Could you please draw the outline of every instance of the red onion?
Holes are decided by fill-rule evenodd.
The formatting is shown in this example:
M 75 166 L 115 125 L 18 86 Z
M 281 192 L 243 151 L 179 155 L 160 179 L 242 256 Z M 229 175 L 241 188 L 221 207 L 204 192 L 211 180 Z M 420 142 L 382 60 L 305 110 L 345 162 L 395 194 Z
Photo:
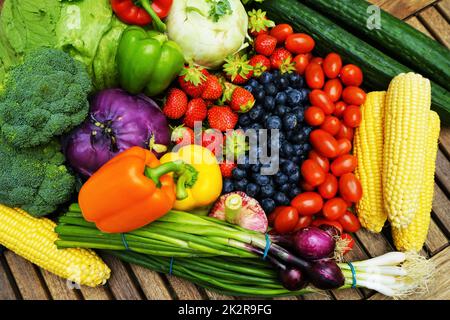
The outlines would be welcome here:
M 290 291 L 294 291 L 302 289 L 302 288 L 306 287 L 307 283 L 308 283 L 304 274 L 301 270 L 295 267 L 287 267 L 286 269 L 282 270 L 280 270 L 279 274 L 280 280 L 284 287 Z
M 335 240 L 327 232 L 316 227 L 308 227 L 298 231 L 294 236 L 294 246 L 299 255 L 304 258 L 310 260 L 316 260 L 326 258 L 330 256 L 334 252 L 335 248 Z

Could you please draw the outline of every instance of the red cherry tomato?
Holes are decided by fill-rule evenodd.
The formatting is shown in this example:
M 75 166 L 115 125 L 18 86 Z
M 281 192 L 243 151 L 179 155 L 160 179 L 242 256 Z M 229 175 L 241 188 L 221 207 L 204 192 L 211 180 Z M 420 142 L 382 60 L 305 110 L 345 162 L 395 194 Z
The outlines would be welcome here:
M 339 191 L 342 198 L 348 201 L 353 203 L 357 202 L 361 199 L 363 192 L 362 187 L 360 182 L 353 173 L 346 173 L 341 176 L 339 180 Z
M 330 79 L 332 79 L 337 78 L 341 70 L 342 66 L 342 60 L 340 56 L 336 53 L 329 53 L 324 60 L 323 64 L 323 68 L 326 76 Z
M 346 125 L 350 127 L 355 128 L 359 126 L 362 120 L 362 114 L 360 108 L 356 106 L 352 105 L 348 106 L 347 106 L 343 113 L 343 121 Z
M 304 180 L 312 186 L 317 186 L 323 183 L 325 179 L 326 173 L 318 163 L 310 159 L 306 159 L 303 163 L 301 167 L 301 171 L 302 175 L 304 178 Z
M 331 199 L 335 197 L 337 193 L 338 189 L 338 182 L 337 178 L 333 175 L 331 174 L 327 174 L 325 180 L 322 184 L 318 186 L 318 191 L 322 198 L 327 199 Z
M 310 62 L 305 71 L 305 76 L 307 84 L 311 89 L 322 89 L 324 85 L 325 81 L 325 78 L 323 70 L 320 64 Z
M 326 116 L 324 121 L 320 127 L 321 129 L 326 131 L 332 135 L 336 135 L 339 131 L 341 124 L 340 120 L 336 117 L 329 115 L 330 116 Z
M 305 181 L 303 180 L 300 184 L 301 189 L 306 192 L 310 191 L 314 191 L 315 189 L 316 188 L 312 186 Z
M 295 207 L 300 215 L 304 215 L 309 216 L 313 215 L 317 213 L 322 209 L 323 203 L 323 199 L 318 193 L 314 192 L 304 192 L 294 198 L 291 202 L 291 206 Z
M 302 33 L 296 33 L 288 36 L 285 42 L 285 45 L 286 49 L 292 53 L 297 54 L 303 54 L 311 52 L 314 49 L 315 43 L 314 39 L 310 36 L 306 34 Z
M 326 220 L 326 219 L 319 218 L 319 219 L 314 220 L 311 225 L 317 227 L 319 227 L 324 224 L 329 225 L 334 227 L 338 230 L 341 235 L 343 231 L 343 228 L 339 222 L 337 221 Z
M 349 86 L 357 86 L 357 87 L 361 85 L 363 81 L 363 74 L 361 70 L 358 66 L 351 64 L 350 64 L 343 66 L 340 72 L 340 77 L 344 85 Z
M 343 101 L 350 105 L 360 106 L 361 105 L 365 102 L 366 98 L 366 94 L 361 88 L 353 86 L 348 86 L 350 87 L 347 87 L 343 90 L 342 95 Z
M 345 201 L 341 198 L 334 198 L 325 202 L 323 206 L 322 211 L 324 217 L 329 220 L 336 220 L 343 216 L 346 211 L 347 207 L 347 205 Z
M 339 156 L 341 156 L 350 153 L 350 152 L 352 149 L 352 144 L 349 139 L 343 138 L 345 139 L 339 139 L 337 140 L 338 146 L 338 152 Z
M 312 106 L 306 109 L 304 116 L 307 123 L 312 126 L 317 126 L 321 125 L 324 121 L 325 119 L 325 115 L 322 109 L 318 107 L 314 106 Z
M 338 147 L 336 139 L 332 135 L 325 131 L 321 129 L 315 129 L 310 134 L 310 141 L 313 147 L 319 154 L 329 158 L 335 158 L 338 154 Z
M 331 115 L 334 110 L 334 104 L 324 91 L 317 89 L 313 89 L 309 95 L 310 103 L 314 106 L 318 107 L 322 109 L 326 115 Z
M 312 216 L 299 216 L 298 222 L 293 231 L 297 231 L 301 229 L 305 228 L 311 225 L 312 221 Z
M 286 41 L 287 37 L 293 34 L 293 28 L 288 24 L 278 24 L 270 31 L 270 35 L 276 38 L 277 39 L 277 43 L 280 44 L 284 43 Z
M 332 102 L 335 102 L 339 100 L 341 96 L 343 89 L 342 83 L 341 83 L 339 79 L 331 79 L 326 82 L 323 91 L 325 92 Z
M 304 75 L 305 71 L 307 67 L 310 62 L 310 59 L 309 54 L 298 54 L 294 59 L 295 66 L 296 72 L 300 74 L 300 75 Z
M 358 219 L 354 214 L 347 210 L 342 217 L 339 218 L 338 221 L 342 226 L 345 231 L 348 232 L 352 233 L 357 232 L 360 228 L 361 227 L 360 223 Z
M 336 158 L 330 165 L 331 171 L 334 175 L 338 177 L 344 175 L 342 174 L 350 173 L 354 171 L 357 165 L 357 160 L 355 156 L 349 154 L 345 154 Z
M 330 166 L 328 158 L 325 157 L 318 154 L 316 151 L 312 150 L 311 150 L 308 155 L 308 158 L 316 162 L 322 168 L 325 173 L 328 173 Z
M 347 126 L 343 123 L 341 123 L 341 126 L 339 131 L 337 135 L 336 136 L 337 139 L 349 139 L 347 140 L 353 141 L 353 138 L 354 132 L 353 128 Z
M 282 209 L 286 207 L 287 206 L 278 206 L 280 207 L 276 207 L 274 211 L 270 214 L 268 216 L 268 222 L 270 226 L 273 226 L 274 224 L 274 222 L 277 216 Z
M 316 63 L 322 66 L 323 62 L 323 58 L 319 57 L 315 57 L 311 59 L 310 63 Z
M 343 113 L 346 108 L 347 104 L 346 103 L 342 101 L 339 101 L 335 103 L 335 111 L 333 113 L 334 116 L 340 117 Z
M 299 217 L 297 209 L 293 207 L 289 206 L 290 207 L 286 207 L 282 208 L 275 219 L 274 223 L 274 227 L 275 231 L 281 234 L 288 233 L 292 231 L 296 226 L 298 222 Z
M 346 247 L 343 249 L 342 254 L 344 254 L 344 255 L 350 251 L 351 251 L 354 246 L 354 242 L 355 243 L 353 239 L 349 234 L 345 233 L 341 234 L 341 239 L 346 241 L 348 242 Z

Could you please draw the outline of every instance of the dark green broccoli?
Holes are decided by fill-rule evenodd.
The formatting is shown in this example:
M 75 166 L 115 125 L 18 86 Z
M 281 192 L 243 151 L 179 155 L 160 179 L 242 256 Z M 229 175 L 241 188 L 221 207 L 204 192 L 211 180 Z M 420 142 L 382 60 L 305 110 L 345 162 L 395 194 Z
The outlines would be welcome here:
M 92 89 L 92 84 L 86 69 L 80 62 L 76 61 L 63 51 L 47 48 L 42 48 L 32 52 L 25 57 L 24 63 L 13 68 L 7 75 L 4 90 L 0 97 L 0 133 L 5 142 L 17 148 L 27 148 L 49 143 L 54 137 L 66 133 L 78 125 L 86 118 L 89 108 L 87 97 Z
M 0 203 L 13 207 L 19 207 L 35 216 L 42 216 L 51 213 L 56 210 L 58 206 L 69 200 L 75 188 L 75 178 L 67 169 L 63 164 L 65 160 L 63 155 L 60 151 L 60 144 L 54 141 L 47 145 L 42 147 L 36 147 L 28 149 L 16 150 L 0 140 Z

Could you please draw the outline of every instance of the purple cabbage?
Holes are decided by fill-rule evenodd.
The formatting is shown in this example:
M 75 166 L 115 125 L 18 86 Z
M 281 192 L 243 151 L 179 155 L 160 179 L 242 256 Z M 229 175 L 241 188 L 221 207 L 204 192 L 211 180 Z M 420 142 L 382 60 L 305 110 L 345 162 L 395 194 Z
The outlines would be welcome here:
M 121 89 L 108 89 L 98 93 L 91 99 L 90 113 L 86 121 L 63 139 L 63 146 L 66 157 L 70 165 L 82 175 L 89 177 L 109 160 L 121 152 L 133 146 L 138 146 L 150 149 L 159 157 L 166 151 L 170 141 L 169 127 L 165 117 L 156 103 L 144 95 L 132 95 Z

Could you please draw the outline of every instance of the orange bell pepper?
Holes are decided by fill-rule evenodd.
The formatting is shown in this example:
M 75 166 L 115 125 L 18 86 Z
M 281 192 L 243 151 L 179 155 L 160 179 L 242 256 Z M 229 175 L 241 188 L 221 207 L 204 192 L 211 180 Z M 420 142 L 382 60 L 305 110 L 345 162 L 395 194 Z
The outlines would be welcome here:
M 98 229 L 104 232 L 115 233 L 128 232 L 142 227 L 159 218 L 171 210 L 177 198 L 182 199 L 187 197 L 185 186 L 195 183 L 196 173 L 193 168 L 181 161 L 175 161 L 161 164 L 154 154 L 148 150 L 138 147 L 132 147 L 110 160 L 91 176 L 81 189 L 79 193 L 79 204 L 83 215 L 86 220 L 95 223 Z M 176 186 L 172 177 L 171 172 L 183 177 Z

